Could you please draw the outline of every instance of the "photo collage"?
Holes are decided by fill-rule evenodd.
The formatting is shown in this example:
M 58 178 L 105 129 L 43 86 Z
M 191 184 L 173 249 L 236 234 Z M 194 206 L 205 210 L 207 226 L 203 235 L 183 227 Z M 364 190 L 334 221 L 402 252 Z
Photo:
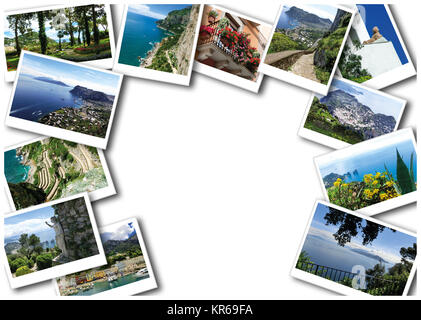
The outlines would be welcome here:
M 103 226 L 98 224 L 91 203 L 118 194 L 105 158 L 116 113 L 124 95 L 123 80 L 125 76 L 168 83 L 178 88 L 190 86 L 193 71 L 258 95 L 265 75 L 308 91 L 309 98 L 301 124 L 297 124 L 299 137 L 333 150 L 314 158 L 315 171 L 314 180 L 318 176 L 325 200 L 316 202 L 291 271 L 293 277 L 345 295 L 404 296 L 408 294 L 416 269 L 416 235 L 371 217 L 417 201 L 417 145 L 413 129 L 399 127 L 408 101 L 380 90 L 416 75 L 416 71 L 388 5 L 380 4 L 343 5 L 301 4 L 281 4 L 274 20 L 267 22 L 218 5 L 202 4 L 125 4 L 119 30 L 113 26 L 112 4 L 94 4 L 75 6 L 53 6 L 4 12 L 4 79 L 13 86 L 5 121 L 7 127 L 37 134 L 38 138 L 4 148 L 4 185 L 11 211 L 4 216 L 4 261 L 10 286 L 14 289 L 49 280 L 59 297 L 135 295 L 158 287 L 141 231 L 142 224 L 134 218 Z

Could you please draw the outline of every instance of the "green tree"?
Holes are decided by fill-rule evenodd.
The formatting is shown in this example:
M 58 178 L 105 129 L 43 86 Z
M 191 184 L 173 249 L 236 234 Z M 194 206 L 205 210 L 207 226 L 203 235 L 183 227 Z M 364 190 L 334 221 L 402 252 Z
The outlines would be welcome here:
M 37 269 L 39 270 L 43 270 L 52 267 L 53 256 L 49 253 L 45 253 L 45 254 L 38 255 L 36 259 Z
M 7 16 L 7 21 L 8 19 L 10 29 L 14 31 L 15 44 L 15 48 L 17 52 L 18 56 L 19 55 L 21 51 L 21 47 L 19 41 L 19 32 L 22 36 L 26 31 L 27 29 L 31 24 L 30 20 L 32 14 L 18 14 L 14 15 L 11 15 Z
M 348 214 L 342 211 L 329 207 L 329 212 L 325 216 L 326 225 L 330 225 L 339 226 L 338 230 L 333 235 L 336 240 L 340 246 L 345 246 L 352 238 L 357 236 L 361 232 L 364 246 L 372 243 L 378 236 L 381 233 L 387 228 L 386 227 L 370 221 L 364 219 L 365 225 L 363 223 L 363 219 L 353 215 Z M 392 229 L 388 229 L 394 232 L 396 231 Z
M 23 266 L 19 268 L 16 271 L 16 277 L 22 276 L 33 272 L 34 271 L 30 270 L 27 266 Z
M 97 17 L 96 8 L 95 10 L 96 5 L 92 5 L 91 7 L 92 17 L 93 31 L 94 41 L 97 46 L 99 43 L 99 32 L 97 24 Z
M 42 55 L 43 54 L 45 54 L 47 49 L 47 44 L 48 42 L 45 30 L 46 14 L 47 13 L 43 11 L 39 11 L 38 13 L 37 11 L 37 17 L 39 29 L 38 34 L 39 39 L 40 43 L 40 47 Z
M 39 237 L 38 237 L 34 234 L 28 237 L 28 234 L 22 234 L 19 239 L 19 243 L 21 247 L 17 252 L 24 256 L 28 259 L 31 259 L 32 254 L 42 252 L 42 248 Z

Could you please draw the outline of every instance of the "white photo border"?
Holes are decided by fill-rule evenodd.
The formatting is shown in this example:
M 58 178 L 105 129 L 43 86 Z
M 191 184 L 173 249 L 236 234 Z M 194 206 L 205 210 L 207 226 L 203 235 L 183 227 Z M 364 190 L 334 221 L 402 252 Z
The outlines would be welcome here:
M 56 266 L 47 269 L 24 275 L 19 277 L 13 278 L 9 264 L 5 263 L 6 274 L 7 274 L 10 286 L 14 289 L 45 281 L 72 273 L 79 272 L 88 269 L 105 265 L 107 262 L 95 219 L 90 201 L 86 192 L 65 198 L 53 201 L 21 210 L 8 214 L 3 217 L 3 222 L 4 224 L 4 219 L 34 211 L 45 207 L 49 207 L 56 204 L 63 203 L 79 198 L 84 198 L 85 204 L 87 208 L 99 253 L 96 255 Z M 1 251 L 6 262 L 7 260 L 7 256 L 4 246 Z
M 312 103 L 312 101 L 316 94 L 312 93 L 308 102 L 304 116 L 302 120 L 298 134 L 301 137 L 306 139 L 329 147 L 335 149 L 340 149 L 353 145 L 346 142 L 306 128 L 304 126 L 308 116 Z M 360 87 L 362 90 L 366 90 L 379 95 L 383 96 L 401 103 L 402 104 L 400 112 L 394 128 L 392 132 L 395 132 L 398 128 L 404 112 L 407 102 L 407 101 L 397 97 L 388 94 L 384 92 L 373 89 L 354 82 L 346 79 L 335 76 L 333 80 L 344 82 L 356 87 Z M 372 139 L 368 139 L 361 142 L 367 141 Z
M 102 69 L 111 69 L 113 65 L 113 61 L 115 56 L 115 46 L 114 31 L 112 19 L 112 15 L 110 5 L 106 3 L 102 3 L 104 6 L 107 19 L 108 31 L 109 31 L 111 54 L 111 58 L 78 62 L 77 63 Z M 81 6 L 89 5 L 89 4 L 77 2 L 76 4 L 71 6 L 67 5 L 58 5 L 35 8 L 28 8 L 20 10 L 16 10 L 4 12 L 4 16 L 27 13 L 33 13 L 41 11 L 70 8 Z M 3 67 L 5 71 L 5 82 L 13 82 L 18 74 L 17 70 L 15 71 L 8 71 L 7 66 L 5 54 L 1 54 Z M 94 3 L 101 6 L 101 3 Z M 47 54 L 42 56 L 48 56 Z M 4 45 L 3 50 L 4 52 Z
M 87 297 L 114 297 L 120 295 L 125 296 L 129 296 L 141 293 L 152 290 L 158 288 L 156 280 L 145 244 L 141 230 L 137 218 L 131 218 L 126 220 L 121 221 L 108 225 L 104 227 L 100 227 L 99 232 L 100 234 L 104 232 L 108 229 L 126 223 L 132 223 L 135 228 L 140 247 L 141 247 L 147 270 L 149 274 L 149 278 L 145 279 L 115 288 L 113 288 Z M 67 296 L 61 296 L 59 288 L 57 282 L 58 278 L 52 280 L 55 291 L 57 295 L 63 297 Z M 83 296 L 84 299 L 88 296 Z
M 373 297 L 371 295 L 335 282 L 298 269 L 296 267 L 300 253 L 301 253 L 317 208 L 320 204 L 329 207 L 334 208 L 345 213 L 353 215 L 363 219 L 408 235 L 417 238 L 417 235 L 414 233 L 376 219 L 368 217 L 356 211 L 351 211 L 325 201 L 317 200 L 314 205 L 303 236 L 292 267 L 290 274 L 292 277 L 335 292 L 345 295 L 367 297 Z M 406 283 L 404 291 L 402 296 L 407 296 L 417 269 L 418 263 L 418 255 L 417 255 Z
M 185 86 L 189 86 L 194 62 L 194 55 L 196 48 L 200 26 L 200 23 L 203 11 L 203 4 L 199 4 L 199 12 L 192 49 L 191 56 L 189 63 L 189 69 L 187 75 L 174 74 L 172 73 L 140 67 L 136 67 L 119 63 L 120 52 L 125 28 L 129 5 L 127 3 L 124 7 L 123 14 L 121 21 L 116 53 L 112 69 L 114 72 L 134 77 L 169 83 L 181 85 Z
M 402 195 L 398 197 L 386 200 L 376 204 L 359 209 L 357 211 L 367 216 L 371 216 L 386 212 L 397 208 L 417 201 L 419 191 L 417 187 L 417 190 L 407 194 Z M 416 142 L 414 134 L 411 128 L 406 128 L 394 132 L 371 139 L 348 147 L 344 149 L 334 151 L 318 156 L 314 158 L 314 162 L 323 192 L 326 201 L 330 201 L 326 188 L 324 186 L 323 178 L 320 170 L 318 162 L 320 158 L 324 158 L 329 156 L 335 153 L 339 153 L 345 149 L 354 148 L 358 148 L 360 144 L 375 144 L 379 140 L 387 139 L 388 137 L 393 136 L 400 134 L 406 134 L 411 141 L 413 145 L 415 152 L 418 151 Z M 418 154 L 416 158 L 418 159 Z
M 328 83 L 325 85 L 292 73 L 269 65 L 264 63 L 275 31 L 277 23 L 284 8 L 285 4 L 282 4 L 280 8 L 273 26 L 271 34 L 269 38 L 268 44 L 266 47 L 265 52 L 262 58 L 262 62 L 259 67 L 258 72 L 262 72 L 266 75 L 294 85 L 320 94 L 325 95 L 327 94 L 331 83 L 336 72 L 337 67 L 349 34 L 356 12 L 354 9 L 345 6 L 332 4 L 331 6 L 336 7 L 341 10 L 342 10 L 352 14 L 347 30 L 345 34 L 333 68 L 330 75 Z
M 22 50 L 18 67 L 17 74 L 13 87 L 5 122 L 6 126 L 9 126 L 15 128 L 61 139 L 71 141 L 90 146 L 96 147 L 102 149 L 106 149 L 108 142 L 114 118 L 123 79 L 123 75 L 110 71 L 91 67 L 77 63 L 40 54 Z M 108 123 L 107 131 L 104 138 L 97 137 L 87 134 L 77 132 L 39 123 L 32 121 L 10 116 L 10 113 L 14 98 L 17 85 L 19 78 L 23 60 L 24 60 L 24 55 L 32 55 L 60 62 L 60 63 L 69 64 L 79 67 L 93 70 L 114 75 L 119 78 L 119 82 L 117 86 L 110 117 Z
M 256 81 L 248 80 L 227 72 L 218 69 L 204 64 L 194 59 L 194 66 L 193 71 L 207 76 L 227 83 L 250 91 L 256 93 L 259 91 L 264 75 L 263 73 L 257 71 L 257 77 Z M 216 5 L 210 4 L 206 4 L 206 5 L 231 14 L 238 16 L 242 18 L 271 28 L 272 26 L 270 23 L 264 22 L 233 10 Z M 261 64 L 264 62 L 261 58 Z M 265 44 L 268 45 L 269 41 Z
M 409 78 L 415 76 L 417 73 L 400 33 L 396 23 L 391 12 L 390 8 L 388 4 L 383 4 L 388 15 L 390 21 L 398 38 L 404 52 L 408 61 L 408 63 L 377 76 L 362 83 L 364 85 L 371 88 L 376 89 L 383 89 L 394 84 Z M 356 14 L 359 14 L 358 9 L 356 5 L 353 5 L 356 10 Z M 340 70 L 338 69 L 338 73 L 340 74 Z
M 116 190 L 113 182 L 103 150 L 97 148 L 98 153 L 100 162 L 104 172 L 107 182 L 107 186 L 90 192 L 87 192 L 89 196 L 90 201 L 92 202 L 112 196 L 116 194 Z M 43 136 L 27 141 L 5 148 L 3 153 L 12 150 L 40 141 L 50 138 L 46 136 Z M 11 194 L 4 172 L 3 173 L 3 181 L 5 186 L 5 190 L 8 198 L 11 210 L 16 211 L 16 207 Z

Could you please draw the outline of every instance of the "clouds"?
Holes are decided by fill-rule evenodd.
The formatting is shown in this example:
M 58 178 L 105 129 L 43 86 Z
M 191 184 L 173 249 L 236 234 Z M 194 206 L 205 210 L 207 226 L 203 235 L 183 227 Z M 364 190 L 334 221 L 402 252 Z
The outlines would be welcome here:
M 120 226 L 116 229 L 111 232 L 105 232 L 101 233 L 101 238 L 103 242 L 105 242 L 109 240 L 116 240 L 118 241 L 127 240 L 134 230 L 133 224 L 129 223 L 131 224 L 124 224 Z
M 146 16 L 157 19 L 164 19 L 166 16 L 162 14 L 155 12 L 151 11 L 151 9 L 148 5 L 140 4 L 135 4 L 133 5 L 129 5 L 128 10 L 129 11 L 138 14 Z
M 4 235 L 5 238 L 8 238 L 19 235 L 24 233 L 31 234 L 39 233 L 43 231 L 49 230 L 50 228 L 45 222 L 49 222 L 49 219 L 41 218 L 36 219 L 31 219 L 19 222 L 12 224 L 5 224 L 4 229 L 5 234 Z
M 352 242 L 347 243 L 344 248 L 349 249 L 356 253 L 361 254 L 368 257 L 373 256 L 377 256 L 388 262 L 392 264 L 398 263 L 401 261 L 401 257 L 394 254 L 390 252 L 388 252 L 382 248 L 375 248 L 374 246 L 368 247 L 358 243 L 354 241 L 350 241 Z M 316 238 L 331 242 L 337 243 L 331 231 L 329 231 L 316 228 L 313 226 L 311 226 L 308 232 L 308 236 L 316 237 Z
M 336 14 L 337 9 L 335 7 L 331 6 L 312 5 L 302 4 L 293 4 L 297 7 L 308 12 L 316 15 L 322 18 L 331 20 L 333 22 L 334 19 Z

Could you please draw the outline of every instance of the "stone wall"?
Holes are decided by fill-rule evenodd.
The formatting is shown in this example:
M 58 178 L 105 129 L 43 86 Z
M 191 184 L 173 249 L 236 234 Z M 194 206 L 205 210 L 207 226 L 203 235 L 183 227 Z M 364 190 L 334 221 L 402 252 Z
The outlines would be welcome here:
M 62 203 L 54 205 L 55 213 L 54 217 L 51 220 L 56 233 L 56 241 L 57 245 L 62 251 L 61 260 L 67 260 L 72 261 L 100 254 L 97 246 L 88 211 L 83 197 Z

